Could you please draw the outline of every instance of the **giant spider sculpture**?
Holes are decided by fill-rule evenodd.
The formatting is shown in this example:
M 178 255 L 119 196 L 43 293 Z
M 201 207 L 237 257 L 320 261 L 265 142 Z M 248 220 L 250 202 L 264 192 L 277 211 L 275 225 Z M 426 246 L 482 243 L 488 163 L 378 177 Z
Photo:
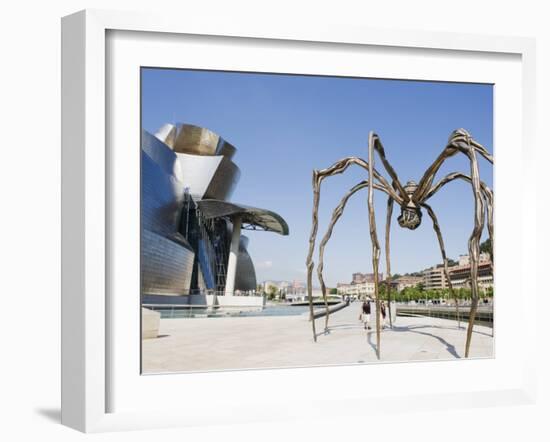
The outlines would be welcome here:
M 358 165 L 368 171 L 368 180 L 364 180 L 350 189 L 334 210 L 326 233 L 320 242 L 317 272 L 325 304 L 325 332 L 328 332 L 329 309 L 326 294 L 326 286 L 323 279 L 323 260 L 325 248 L 332 234 L 333 228 L 341 216 L 350 197 L 361 189 L 368 188 L 368 207 L 374 279 L 374 286 L 377 318 L 380 318 L 381 304 L 379 293 L 379 268 L 380 248 L 376 228 L 373 195 L 375 189 L 388 194 L 385 240 L 387 299 L 391 306 L 390 284 L 391 278 L 389 241 L 391 220 L 394 202 L 400 206 L 401 213 L 397 220 L 401 227 L 415 230 L 422 222 L 422 208 L 426 210 L 431 219 L 438 241 L 444 266 L 444 272 L 451 294 L 455 300 L 458 325 L 460 327 L 458 301 L 449 276 L 448 263 L 442 233 L 435 213 L 426 201 L 449 182 L 460 179 L 470 183 L 474 198 L 474 227 L 468 242 L 470 266 L 471 303 L 465 348 L 465 357 L 469 356 L 470 343 L 478 304 L 478 275 L 480 248 L 480 239 L 486 218 L 490 243 L 493 244 L 493 191 L 479 178 L 478 153 L 493 165 L 493 158 L 484 146 L 475 141 L 465 129 L 458 129 L 452 133 L 445 148 L 425 173 L 418 184 L 411 180 L 403 186 L 394 170 L 386 158 L 383 146 L 378 135 L 370 131 L 368 143 L 368 162 L 358 157 L 347 157 L 325 169 L 313 171 L 313 207 L 312 224 L 307 261 L 307 285 L 313 336 L 316 342 L 315 317 L 313 307 L 312 289 L 313 257 L 318 227 L 318 212 L 321 182 L 327 177 L 343 173 L 352 164 Z M 468 157 L 470 164 L 470 175 L 454 172 L 447 175 L 434 185 L 435 176 L 444 161 L 458 153 L 462 153 Z M 384 168 L 391 178 L 391 184 L 374 168 L 375 152 L 377 152 Z M 380 321 L 376 320 L 376 354 L 380 359 Z M 492 246 L 490 258 L 493 263 Z

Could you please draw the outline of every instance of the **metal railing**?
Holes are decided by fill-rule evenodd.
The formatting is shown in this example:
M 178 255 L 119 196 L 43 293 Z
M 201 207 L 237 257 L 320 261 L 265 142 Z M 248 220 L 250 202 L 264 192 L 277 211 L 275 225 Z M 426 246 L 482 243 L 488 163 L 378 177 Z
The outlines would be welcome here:
M 161 313 L 161 318 L 171 319 L 182 318 L 196 318 L 219 317 L 232 316 L 246 311 L 261 310 L 262 307 L 258 306 L 226 305 L 220 306 L 216 305 L 196 304 L 149 304 L 143 303 L 142 307 Z
M 434 304 L 428 303 L 411 304 L 409 303 L 397 303 L 397 315 L 406 316 L 413 315 L 433 317 L 452 320 L 456 320 L 456 306 L 444 304 Z M 478 307 L 476 315 L 476 323 L 482 325 L 493 326 L 493 305 L 481 303 Z M 461 321 L 469 321 L 470 307 L 469 303 L 459 304 L 459 317 Z

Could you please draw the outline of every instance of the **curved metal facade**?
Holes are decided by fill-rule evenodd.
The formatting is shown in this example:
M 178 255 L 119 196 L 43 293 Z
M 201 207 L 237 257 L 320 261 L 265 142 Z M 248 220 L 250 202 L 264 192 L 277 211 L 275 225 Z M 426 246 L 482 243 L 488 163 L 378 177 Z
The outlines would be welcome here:
M 178 242 L 177 237 L 170 238 L 142 228 L 141 239 L 141 280 L 142 294 L 185 295 L 189 294 L 195 253 L 186 245 L 183 236 Z
M 196 126 L 183 124 L 174 125 L 166 124 L 153 135 L 143 130 L 142 135 L 141 188 L 141 269 L 142 291 L 143 295 L 182 295 L 209 290 L 224 291 L 232 230 L 231 217 L 238 213 L 248 225 L 288 235 L 287 223 L 277 214 L 266 210 L 230 203 L 228 201 L 240 177 L 240 170 L 232 160 L 236 151 L 235 147 L 210 130 Z M 248 239 L 242 235 L 240 239 L 235 278 L 235 290 L 251 291 L 256 289 L 256 275 L 253 262 L 247 250 Z
M 169 147 L 173 149 L 177 131 L 175 126 L 171 124 L 164 124 L 155 134 L 154 136 Z
M 176 153 L 183 175 L 183 186 L 189 188 L 191 194 L 195 200 L 199 200 L 211 198 L 224 200 L 230 198 L 237 184 L 240 177 L 240 170 L 231 160 L 223 156 L 203 156 L 180 153 Z
M 236 151 L 235 147 L 229 143 L 217 134 L 208 129 L 197 126 L 186 124 L 181 124 L 176 127 L 176 133 L 173 148 L 175 152 L 191 154 L 203 156 L 216 156 L 220 155 L 231 159 Z
M 149 134 L 144 132 L 142 136 L 141 167 L 141 278 L 142 294 L 159 294 L 182 295 L 189 292 L 192 271 L 195 254 L 185 238 L 178 232 L 178 228 L 181 206 L 183 199 L 183 189 L 181 179 L 181 171 L 175 154 L 165 145 Z
M 235 281 L 235 289 L 242 291 L 251 291 L 256 289 L 257 283 L 255 270 L 253 262 L 247 250 L 248 242 L 248 238 L 242 235 L 239 246 L 239 252 L 237 260 L 237 271 Z
M 243 223 L 247 223 L 264 230 L 278 233 L 282 235 L 288 235 L 289 230 L 286 221 L 276 213 L 268 210 L 212 199 L 206 199 L 198 202 L 199 207 L 207 218 L 213 218 L 239 216 L 242 218 Z

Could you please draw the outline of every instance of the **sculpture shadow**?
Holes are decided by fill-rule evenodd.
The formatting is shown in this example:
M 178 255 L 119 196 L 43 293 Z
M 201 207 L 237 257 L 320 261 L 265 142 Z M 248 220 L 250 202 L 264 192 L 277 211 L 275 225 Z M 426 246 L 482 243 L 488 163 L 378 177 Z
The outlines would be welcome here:
M 367 341 L 375 353 L 375 354 L 377 353 L 376 348 L 376 344 L 373 342 L 372 337 L 376 332 L 375 330 L 367 330 Z
M 461 357 L 457 351 L 456 347 L 443 338 L 432 333 L 417 330 L 422 328 L 441 329 L 445 329 L 450 330 L 455 328 L 452 327 L 424 325 L 408 326 L 395 326 L 394 324 L 393 328 L 387 328 L 386 331 L 393 331 L 398 333 L 409 332 L 431 337 L 437 340 L 444 345 L 449 354 L 458 359 Z M 350 329 L 364 329 L 363 325 L 343 324 L 329 326 L 329 334 L 331 330 L 336 331 Z M 375 333 L 375 330 L 367 330 L 367 341 L 371 348 L 376 352 L 376 346 L 371 336 Z M 317 334 L 319 336 L 328 334 L 324 331 Z M 483 335 L 490 336 L 490 334 L 479 332 L 475 332 Z
M 337 325 L 333 325 L 329 326 L 329 330 L 338 330 L 355 329 L 359 329 L 363 330 L 364 328 L 364 326 L 360 324 L 359 325 L 347 324 L 339 324 Z
M 455 358 L 461 358 L 461 357 L 456 350 L 456 347 L 441 337 L 431 333 L 419 331 L 415 329 L 422 328 L 428 328 L 449 329 L 449 327 L 431 326 L 395 326 L 390 330 L 400 333 L 406 332 L 419 334 L 421 335 L 433 337 L 446 346 L 446 350 Z
M 392 330 L 401 329 L 407 329 L 409 330 L 421 328 L 429 328 L 447 330 L 455 330 L 458 328 L 455 326 L 450 326 L 430 325 L 413 325 L 409 326 L 394 326 Z M 478 330 L 473 329 L 473 333 L 485 336 L 492 337 L 492 333 L 488 333 Z M 460 329 L 462 331 L 466 331 L 468 327 L 461 326 Z M 401 330 L 396 330 L 399 331 Z

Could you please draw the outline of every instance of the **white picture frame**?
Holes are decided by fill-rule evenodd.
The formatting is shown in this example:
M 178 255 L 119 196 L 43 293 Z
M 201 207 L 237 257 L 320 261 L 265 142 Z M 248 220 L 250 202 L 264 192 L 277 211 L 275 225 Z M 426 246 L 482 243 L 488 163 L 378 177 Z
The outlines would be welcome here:
M 535 45 L 533 39 L 409 31 L 395 32 L 374 29 L 311 25 L 300 28 L 278 24 L 271 27 L 253 23 L 215 23 L 197 17 L 183 24 L 175 17 L 147 14 L 89 10 L 65 17 L 62 22 L 62 275 L 62 423 L 85 432 L 211 424 L 214 418 L 217 423 L 244 422 L 293 418 L 295 414 L 279 406 L 276 400 L 271 406 L 254 407 L 254 396 L 259 396 L 253 382 L 262 382 L 267 374 L 253 371 L 233 374 L 232 381 L 250 379 L 250 384 L 238 388 L 249 390 L 231 411 L 218 408 L 214 417 L 206 403 L 199 401 L 193 410 L 171 406 L 119 410 L 114 409 L 108 397 L 114 387 L 111 376 L 114 358 L 109 327 L 118 319 L 112 314 L 108 293 L 111 286 L 109 268 L 109 246 L 114 230 L 109 229 L 113 209 L 109 183 L 111 179 L 107 141 L 106 121 L 111 115 L 107 105 L 109 90 L 106 75 L 108 48 L 106 39 L 109 32 L 146 32 L 166 36 L 215 36 L 222 39 L 238 38 L 257 41 L 286 42 L 286 46 L 300 43 L 374 47 L 381 51 L 399 48 L 403 50 L 424 49 L 439 53 L 500 54 L 518 57 L 521 67 L 521 121 L 517 121 L 523 175 L 527 176 L 535 165 L 534 127 L 535 85 Z M 525 322 L 523 329 L 524 350 L 518 357 L 518 368 L 510 383 L 485 389 L 478 385 L 440 394 L 434 390 L 408 397 L 398 390 L 377 394 L 377 410 L 406 410 L 414 402 L 415 409 L 463 408 L 473 406 L 533 403 L 535 395 L 535 318 Z M 526 256 L 535 255 L 534 224 L 535 194 L 520 187 L 523 209 L 516 214 L 521 225 L 521 297 L 516 301 L 523 316 L 536 304 L 536 279 L 527 277 Z M 365 413 L 374 405 L 361 400 L 360 392 L 352 396 L 334 394 L 329 398 L 311 397 L 303 414 L 322 414 L 326 403 L 337 403 L 339 415 Z M 223 373 L 191 374 L 198 382 L 221 383 L 227 379 Z M 278 377 L 302 376 L 306 379 L 310 368 L 279 370 Z M 161 378 L 165 385 L 171 382 L 168 375 Z M 197 393 L 190 392 L 189 402 L 196 399 Z M 496 219 L 499 224 L 499 207 L 497 202 Z M 427 363 L 423 370 L 434 370 Z

